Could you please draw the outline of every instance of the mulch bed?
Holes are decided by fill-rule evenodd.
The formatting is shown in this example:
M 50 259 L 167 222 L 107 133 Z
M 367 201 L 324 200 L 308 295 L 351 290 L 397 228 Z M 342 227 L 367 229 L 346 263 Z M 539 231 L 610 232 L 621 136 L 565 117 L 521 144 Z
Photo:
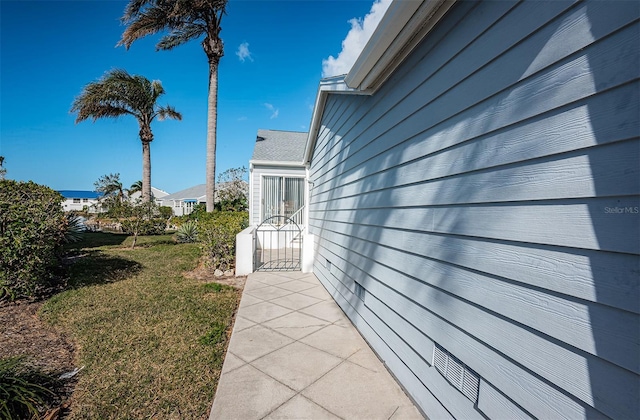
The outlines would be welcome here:
M 40 320 L 37 314 L 44 302 L 24 302 L 0 304 L 0 357 L 25 356 L 30 363 L 57 378 L 64 373 L 74 370 L 74 347 L 70 339 L 63 333 Z M 67 400 L 71 397 L 75 383 L 75 379 L 65 381 L 57 391 L 56 405 L 61 406 L 62 409 L 51 410 L 45 418 L 53 420 L 64 414 Z

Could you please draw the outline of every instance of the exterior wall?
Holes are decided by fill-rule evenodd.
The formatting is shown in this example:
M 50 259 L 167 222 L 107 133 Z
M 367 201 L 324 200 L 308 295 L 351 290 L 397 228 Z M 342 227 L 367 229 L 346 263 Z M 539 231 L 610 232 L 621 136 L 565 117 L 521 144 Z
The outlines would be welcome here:
M 265 176 L 303 177 L 306 175 L 304 167 L 271 166 L 261 165 L 254 165 L 250 177 L 250 193 L 249 197 L 250 215 L 250 220 L 252 225 L 256 226 L 261 223 L 261 205 L 262 199 L 261 195 L 262 177 Z
M 64 211 L 82 211 L 86 209 L 90 212 L 96 212 L 95 208 L 91 207 L 98 204 L 98 200 L 94 199 L 81 198 L 77 199 L 70 198 L 66 198 L 62 205 Z M 79 200 L 81 202 L 74 202 L 74 200 L 77 201 Z
M 458 2 L 384 85 L 372 96 L 329 95 L 310 168 L 311 181 L 310 232 L 316 239 L 314 272 L 429 418 L 639 418 L 640 272 L 640 207 L 639 7 L 636 2 L 480 2 Z M 431 365 L 436 342 L 480 378 L 476 404 L 460 393 Z

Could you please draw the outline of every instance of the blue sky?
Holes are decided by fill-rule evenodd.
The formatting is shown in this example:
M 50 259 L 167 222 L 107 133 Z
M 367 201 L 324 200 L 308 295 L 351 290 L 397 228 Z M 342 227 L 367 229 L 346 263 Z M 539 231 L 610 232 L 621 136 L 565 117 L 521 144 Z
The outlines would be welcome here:
M 141 178 L 142 165 L 137 123 L 130 117 L 74 124 L 75 116 L 69 113 L 72 101 L 86 84 L 97 79 L 112 68 L 124 68 L 129 72 L 161 81 L 166 91 L 158 103 L 172 105 L 184 116 L 182 121 L 155 121 L 152 125 L 155 137 L 151 150 L 153 186 L 172 193 L 205 182 L 206 125 L 208 64 L 198 40 L 169 51 L 155 52 L 156 36 L 138 40 L 128 51 L 123 47 L 115 48 L 124 28 L 119 21 L 127 1 L 0 1 L 0 155 L 4 155 L 7 178 L 44 184 L 54 189 L 93 189 L 93 183 L 103 174 L 120 173 L 125 187 Z M 358 29 L 358 21 L 370 12 L 374 0 L 297 1 L 231 0 L 222 23 L 225 54 L 220 65 L 219 82 L 217 171 L 248 165 L 258 128 L 307 132 L 319 81 L 323 74 L 323 61 L 332 56 L 340 59 L 344 37 Z

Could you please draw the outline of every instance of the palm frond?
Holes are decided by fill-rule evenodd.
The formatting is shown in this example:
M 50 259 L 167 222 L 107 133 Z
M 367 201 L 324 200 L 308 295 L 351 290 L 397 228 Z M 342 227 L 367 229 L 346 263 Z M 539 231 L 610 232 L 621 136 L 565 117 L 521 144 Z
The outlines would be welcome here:
M 139 14 L 143 7 L 154 1 L 152 0 L 130 0 L 125 9 L 124 14 L 121 19 L 122 23 L 126 23 Z
M 154 104 L 158 98 L 165 93 L 165 92 L 164 88 L 159 80 L 153 80 L 155 81 L 151 82 L 150 88 L 151 98 L 153 100 Z
M 228 0 L 131 0 L 126 9 L 121 21 L 127 26 L 118 44 L 129 48 L 133 42 L 147 35 L 168 31 L 156 46 L 156 50 L 170 50 L 177 46 L 204 35 L 214 39 L 219 39 L 221 17 L 226 13 L 226 5 Z
M 182 115 L 178 112 L 172 107 L 168 105 L 164 107 L 159 107 L 157 112 L 158 118 L 161 121 L 167 119 L 171 119 L 182 120 Z
M 197 38 L 206 33 L 206 25 L 196 23 L 192 23 L 179 28 L 175 29 L 161 39 L 155 47 L 159 50 L 170 50 L 191 40 Z
M 133 42 L 147 35 L 154 34 L 163 31 L 172 24 L 172 20 L 169 16 L 170 9 L 165 6 L 151 6 L 123 22 L 128 25 L 123 34 L 121 39 L 115 46 L 123 45 L 128 50 Z

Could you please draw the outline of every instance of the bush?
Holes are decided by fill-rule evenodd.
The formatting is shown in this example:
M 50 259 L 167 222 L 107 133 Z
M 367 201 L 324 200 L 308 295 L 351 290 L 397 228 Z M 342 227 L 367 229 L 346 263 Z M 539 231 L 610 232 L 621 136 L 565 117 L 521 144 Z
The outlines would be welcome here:
M 11 357 L 9 358 L 0 358 L 0 418 L 9 420 L 18 419 L 39 418 L 40 412 L 55 395 L 51 389 L 57 384 L 54 378 L 27 364 L 23 357 Z
M 168 220 L 173 217 L 173 211 L 171 207 L 167 206 L 160 206 L 158 209 L 159 213 L 159 217 L 163 219 Z
M 205 262 L 210 268 L 225 271 L 235 268 L 235 245 L 236 235 L 245 228 L 248 227 L 248 212 L 211 212 L 202 217 L 198 222 L 199 232 L 199 238 L 202 242 L 202 248 L 205 258 Z
M 47 187 L 31 182 L 18 182 L 10 180 L 0 180 L 0 300 L 8 297 L 11 301 L 16 298 L 34 296 L 39 289 L 54 285 L 59 276 L 55 276 L 60 266 L 60 258 L 68 222 L 62 210 L 61 203 L 63 199 L 59 193 Z

